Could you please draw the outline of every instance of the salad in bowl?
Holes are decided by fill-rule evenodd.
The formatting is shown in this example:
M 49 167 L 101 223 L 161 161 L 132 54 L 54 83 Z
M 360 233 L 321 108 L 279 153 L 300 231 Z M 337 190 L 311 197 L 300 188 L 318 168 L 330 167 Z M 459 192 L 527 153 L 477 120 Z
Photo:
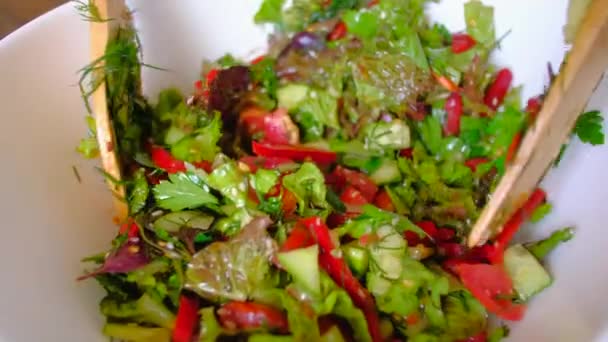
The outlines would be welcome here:
M 83 87 L 85 99 L 104 80 L 117 144 L 111 147 L 121 162 L 123 180 L 111 180 L 126 188 L 129 217 L 119 220 L 120 227 L 109 250 L 85 259 L 90 265 L 79 280 L 94 278 L 108 292 L 99 305 L 105 318 L 104 334 L 119 341 L 498 341 L 508 335 L 507 322 L 523 320 L 528 302 L 554 282 L 542 261 L 556 246 L 574 237 L 571 227 L 557 230 L 545 239 L 520 245 L 512 239 L 526 221 L 538 221 L 552 209 L 544 190 L 538 187 L 487 243 L 468 249 L 466 237 L 516 153 L 521 139 L 541 109 L 544 94 L 522 100 L 510 70 L 493 64 L 490 57 L 506 36 L 495 33 L 493 8 L 475 0 L 464 4 L 466 31 L 454 32 L 425 18 L 425 0 L 293 0 L 264 0 L 254 20 L 274 28 L 265 54 L 248 61 L 229 55 L 205 63 L 190 95 L 174 89 L 163 90 L 154 104 L 141 95 L 141 68 L 153 67 L 143 64 L 136 30 L 127 24 L 120 27 L 101 58 L 82 70 L 94 81 Z M 580 116 L 574 131 L 585 143 L 602 144 L 604 139 L 599 112 L 588 112 Z M 77 149 L 87 157 L 97 157 L 99 149 L 94 124 Z

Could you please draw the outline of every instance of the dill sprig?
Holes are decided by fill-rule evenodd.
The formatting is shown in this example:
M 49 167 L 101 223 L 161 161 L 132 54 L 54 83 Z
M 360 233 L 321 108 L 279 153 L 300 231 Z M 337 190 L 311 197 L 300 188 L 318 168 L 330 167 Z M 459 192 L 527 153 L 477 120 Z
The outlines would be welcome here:
M 76 9 L 83 20 L 91 22 L 96 22 L 100 23 L 103 22 L 107 22 L 113 20 L 112 18 L 102 18 L 99 9 L 93 0 L 86 0 L 88 1 L 80 0 L 73 0 Z

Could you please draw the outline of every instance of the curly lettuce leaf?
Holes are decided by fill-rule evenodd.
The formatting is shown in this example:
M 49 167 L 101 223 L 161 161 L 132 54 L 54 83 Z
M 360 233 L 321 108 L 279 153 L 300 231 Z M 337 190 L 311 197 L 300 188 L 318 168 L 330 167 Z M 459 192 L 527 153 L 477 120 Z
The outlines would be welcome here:
M 273 271 L 270 264 L 270 260 L 278 249 L 276 243 L 267 233 L 267 228 L 273 222 L 267 217 L 258 217 L 245 226 L 240 234 L 225 242 L 214 242 L 195 254 L 187 265 L 185 287 L 195 292 L 202 297 L 210 301 L 219 302 L 226 300 L 233 300 L 244 301 L 251 297 L 255 292 L 274 287 Z

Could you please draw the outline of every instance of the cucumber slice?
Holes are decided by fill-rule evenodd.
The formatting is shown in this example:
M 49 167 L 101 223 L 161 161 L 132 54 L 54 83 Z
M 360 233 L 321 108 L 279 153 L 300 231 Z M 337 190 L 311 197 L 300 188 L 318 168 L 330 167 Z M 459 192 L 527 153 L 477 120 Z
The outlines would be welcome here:
M 161 229 L 171 233 L 177 233 L 182 227 L 206 230 L 210 227 L 214 220 L 213 217 L 198 211 L 180 211 L 182 212 L 169 213 L 157 219 L 153 224 L 153 227 L 156 231 Z
M 411 139 L 409 126 L 404 121 L 397 119 L 390 122 L 379 122 L 369 125 L 363 130 L 365 145 L 371 150 L 382 150 L 386 149 L 399 150 L 410 147 L 411 143 Z
M 319 255 L 318 245 L 313 245 L 313 246 L 290 251 L 288 252 L 278 253 L 277 257 L 281 265 L 293 278 L 295 282 L 302 285 L 315 294 L 320 294 L 320 272 L 318 264 L 318 253 Z
M 290 84 L 281 88 L 277 90 L 277 95 L 278 103 L 279 107 L 284 108 L 290 111 L 296 108 L 308 95 L 309 87 L 305 85 L 294 84 Z
M 395 280 L 400 278 L 403 271 L 402 259 L 405 254 L 405 250 L 407 246 L 403 237 L 392 227 L 387 225 L 379 228 L 377 232 L 379 240 L 378 242 L 370 246 L 371 266 L 382 274 L 383 277 L 391 280 Z
M 509 247 L 505 252 L 504 259 L 505 269 L 512 279 L 514 288 L 517 292 L 521 300 L 525 301 L 546 288 L 552 284 L 552 278 L 535 257 L 526 248 L 518 244 Z
M 382 162 L 379 168 L 370 175 L 370 179 L 377 185 L 383 185 L 398 182 L 402 180 L 402 176 L 400 171 L 396 160 L 387 159 Z
M 369 265 L 369 255 L 368 250 L 359 246 L 357 241 L 353 242 L 355 243 L 350 243 L 341 247 L 344 253 L 344 256 L 349 266 L 357 276 L 361 276 L 366 273 Z

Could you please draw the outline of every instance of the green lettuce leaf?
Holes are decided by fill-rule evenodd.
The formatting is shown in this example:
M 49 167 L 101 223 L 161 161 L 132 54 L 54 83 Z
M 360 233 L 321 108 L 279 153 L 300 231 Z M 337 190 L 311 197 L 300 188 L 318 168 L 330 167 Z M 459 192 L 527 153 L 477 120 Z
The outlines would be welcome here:
M 484 307 L 466 290 L 461 290 L 449 294 L 444 301 L 444 309 L 446 320 L 446 327 L 445 331 L 448 336 L 457 340 L 464 339 L 476 335 L 485 330 L 487 323 L 487 313 Z
M 466 3 L 464 8 L 467 31 L 478 43 L 486 47 L 491 47 L 495 42 L 494 11 L 493 7 L 484 5 L 480 0 L 471 0 Z
M 259 10 L 255 15 L 254 19 L 255 23 L 259 24 L 264 23 L 275 23 L 277 24 L 282 22 L 282 8 L 285 0 L 264 0 Z
M 211 118 L 203 115 L 198 117 L 199 128 L 194 131 L 192 135 L 183 137 L 173 144 L 168 141 L 166 142 L 171 145 L 171 154 L 178 159 L 193 162 L 199 162 L 203 160 L 208 161 L 213 161 L 216 155 L 220 150 L 217 145 L 222 133 L 222 121 L 219 113 L 215 113 Z
M 288 175 L 283 178 L 283 185 L 297 197 L 300 214 L 305 214 L 310 207 L 323 208 L 328 208 L 329 206 L 326 199 L 327 188 L 325 184 L 325 179 L 322 173 L 316 165 L 306 161 L 297 172 Z
M 229 161 L 214 169 L 212 173 L 207 176 L 206 183 L 212 188 L 218 191 L 235 205 L 241 207 L 245 206 L 247 200 L 248 180 L 245 174 L 241 171 L 240 171 L 235 162 Z

